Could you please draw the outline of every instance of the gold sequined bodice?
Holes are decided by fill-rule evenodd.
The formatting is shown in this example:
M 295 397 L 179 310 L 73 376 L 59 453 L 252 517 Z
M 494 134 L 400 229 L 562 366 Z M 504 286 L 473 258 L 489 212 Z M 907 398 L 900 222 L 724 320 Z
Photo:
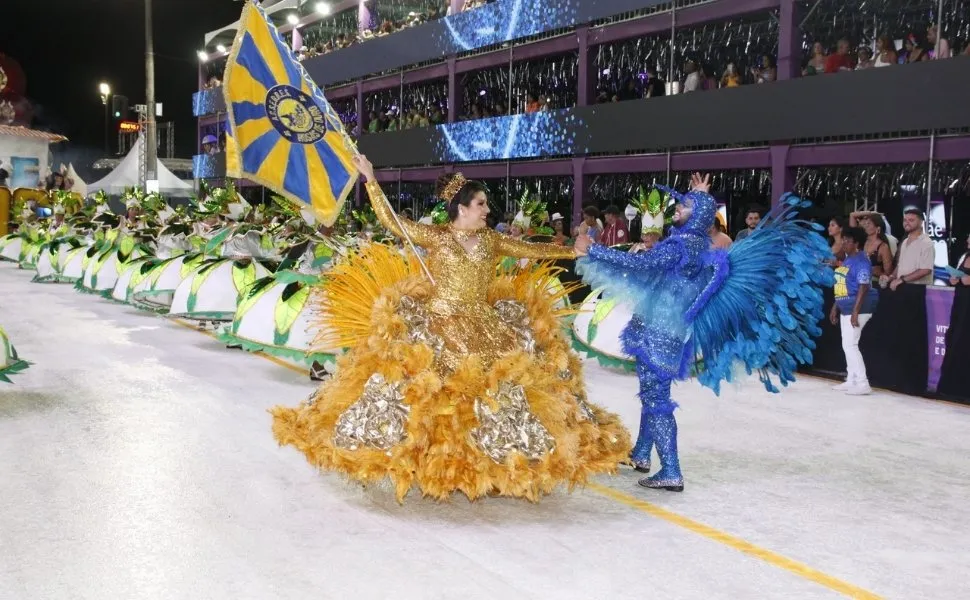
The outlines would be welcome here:
M 427 265 L 436 282 L 428 305 L 432 311 L 442 315 L 479 315 L 486 305 L 487 292 L 496 275 L 495 266 L 499 256 L 540 259 L 565 259 L 576 258 L 573 249 L 557 245 L 523 242 L 486 228 L 475 231 L 458 230 L 450 225 L 423 225 L 401 218 L 401 223 L 415 244 L 427 250 Z M 385 196 L 377 183 L 371 181 L 366 185 L 376 215 L 383 225 L 399 237 L 403 237 L 391 213 Z

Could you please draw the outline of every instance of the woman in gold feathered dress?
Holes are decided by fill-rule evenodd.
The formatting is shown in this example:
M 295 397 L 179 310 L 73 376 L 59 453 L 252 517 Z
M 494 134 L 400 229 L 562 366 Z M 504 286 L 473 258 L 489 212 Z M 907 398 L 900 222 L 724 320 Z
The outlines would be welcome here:
M 573 250 L 556 245 L 524 243 L 490 230 L 484 225 L 488 211 L 485 186 L 457 175 L 439 183 L 439 196 L 448 201 L 449 224 L 435 226 L 395 218 L 366 158 L 359 157 L 358 165 L 378 220 L 400 238 L 405 231 L 415 244 L 425 249 L 433 285 L 423 276 L 415 257 L 375 244 L 332 270 L 317 295 L 322 308 L 321 338 L 351 349 L 339 362 L 337 374 L 299 408 L 273 408 L 275 438 L 302 451 L 310 463 L 322 469 L 339 471 L 362 483 L 391 479 L 400 502 L 414 485 L 425 495 L 440 500 L 459 490 L 472 500 L 488 494 L 521 497 L 535 501 L 558 486 L 584 484 L 592 473 L 614 472 L 631 450 L 630 436 L 617 417 L 587 402 L 581 364 L 561 330 L 556 303 L 565 292 L 551 292 L 557 272 L 548 263 L 497 275 L 497 261 L 502 256 L 536 259 L 574 259 Z

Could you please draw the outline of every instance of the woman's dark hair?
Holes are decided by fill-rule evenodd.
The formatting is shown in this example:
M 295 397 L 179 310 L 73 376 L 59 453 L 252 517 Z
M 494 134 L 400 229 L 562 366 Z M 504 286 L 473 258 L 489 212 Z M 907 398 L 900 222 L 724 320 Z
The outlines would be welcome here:
M 877 41 L 882 41 L 885 50 L 895 52 L 896 50 L 895 45 L 889 35 L 885 33 L 877 37 Z
M 454 176 L 450 174 L 445 174 L 438 177 L 435 187 L 435 196 L 447 202 L 447 211 L 450 221 L 456 220 L 459 214 L 459 206 L 469 206 L 475 195 L 479 192 L 487 193 L 487 188 L 484 183 L 479 181 L 469 180 L 465 183 L 450 201 L 443 196 L 444 191 L 451 181 Z
M 594 206 L 590 205 L 583 209 L 583 214 L 598 219 L 600 216 L 600 211 Z
M 888 246 L 889 242 L 888 238 L 885 233 L 887 226 L 885 219 L 882 215 L 873 213 L 866 216 L 879 231 L 876 237 Z
M 861 227 L 848 227 L 843 229 L 843 239 L 850 239 L 856 243 L 858 249 L 863 249 L 868 236 Z
M 849 228 L 849 224 L 847 218 L 843 216 L 833 216 L 830 220 L 835 222 L 838 226 L 842 232 L 844 237 L 845 233 Z

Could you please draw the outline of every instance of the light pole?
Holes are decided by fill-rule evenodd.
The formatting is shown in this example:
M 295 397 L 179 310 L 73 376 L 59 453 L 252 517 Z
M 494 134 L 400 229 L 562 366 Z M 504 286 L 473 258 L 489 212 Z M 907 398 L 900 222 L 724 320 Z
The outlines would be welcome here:
M 145 14 L 146 58 L 146 86 L 147 130 L 145 138 L 146 147 L 145 160 L 145 182 L 142 187 L 147 191 L 148 185 L 157 186 L 157 165 L 155 87 L 153 36 L 152 23 L 152 0 L 144 0 Z M 158 191 L 156 188 L 149 191 Z
M 110 121 L 108 100 L 109 100 L 111 93 L 110 85 L 102 81 L 99 85 L 99 90 L 104 109 L 104 149 L 106 157 L 110 155 Z

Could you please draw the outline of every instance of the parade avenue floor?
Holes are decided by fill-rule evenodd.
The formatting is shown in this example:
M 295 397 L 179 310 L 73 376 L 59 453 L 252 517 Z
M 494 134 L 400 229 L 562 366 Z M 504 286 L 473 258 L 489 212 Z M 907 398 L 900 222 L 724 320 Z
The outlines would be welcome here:
M 0 320 L 22 357 L 35 363 L 0 390 L 0 599 L 378 599 L 547 600 L 679 599 L 970 598 L 966 569 L 970 556 L 970 407 L 878 392 L 868 397 L 848 397 L 829 390 L 831 382 L 806 377 L 779 395 L 768 395 L 754 379 L 717 397 L 692 382 L 675 387 L 686 490 L 682 495 L 641 489 L 628 467 L 571 494 L 560 492 L 535 505 L 511 499 L 433 503 L 412 493 L 402 506 L 382 487 L 365 488 L 313 470 L 296 450 L 278 447 L 271 434 L 268 407 L 299 404 L 314 388 L 301 369 L 225 347 L 210 336 L 183 325 L 59 285 L 30 283 L 31 273 L 0 262 Z M 586 364 L 590 399 L 621 415 L 629 428 L 637 428 L 636 378 Z

